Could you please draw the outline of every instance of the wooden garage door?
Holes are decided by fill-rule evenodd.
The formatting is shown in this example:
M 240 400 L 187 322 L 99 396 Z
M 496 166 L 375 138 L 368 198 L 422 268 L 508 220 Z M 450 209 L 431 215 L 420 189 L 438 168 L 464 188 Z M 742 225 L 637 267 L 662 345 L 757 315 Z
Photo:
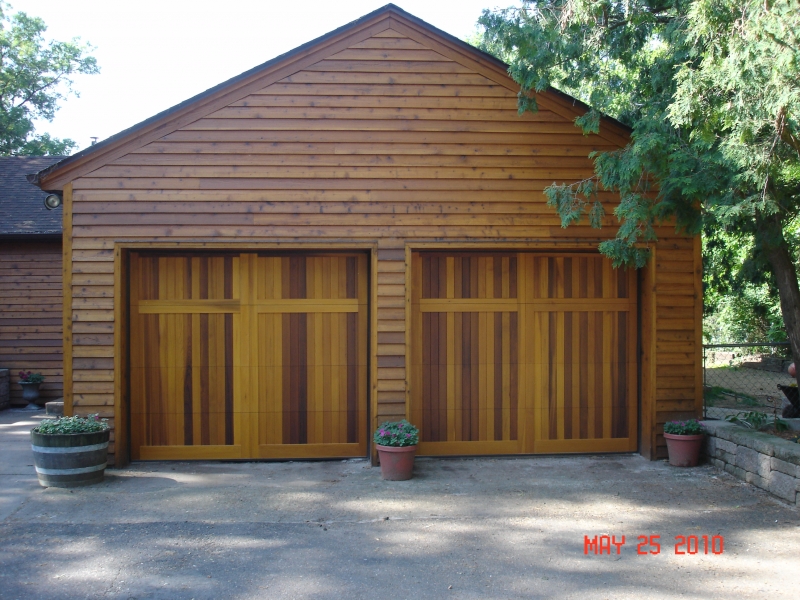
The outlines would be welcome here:
M 367 262 L 364 254 L 236 254 L 222 255 L 196 254 L 166 255 L 134 253 L 131 258 L 131 439 L 133 459 L 364 457 L 366 453 L 367 333 Z
M 422 252 L 413 254 L 412 277 L 412 363 L 411 416 L 421 427 L 421 454 L 488 454 L 632 451 L 636 449 L 636 271 L 612 269 L 609 261 L 596 254 L 550 255 L 527 253 L 462 253 Z

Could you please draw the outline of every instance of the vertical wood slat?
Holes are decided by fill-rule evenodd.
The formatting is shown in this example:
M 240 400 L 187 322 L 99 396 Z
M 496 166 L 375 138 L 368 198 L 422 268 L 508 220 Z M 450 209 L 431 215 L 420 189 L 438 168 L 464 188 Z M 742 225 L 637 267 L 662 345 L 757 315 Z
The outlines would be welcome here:
M 62 222 L 63 227 L 62 242 L 62 274 L 63 308 L 62 323 L 63 331 L 63 376 L 64 414 L 68 416 L 74 415 L 73 372 L 72 298 L 73 294 L 72 283 L 73 236 L 72 223 L 73 199 L 73 185 L 70 183 L 65 186 L 63 191 Z
M 141 290 L 142 280 L 140 270 L 142 263 L 136 253 L 131 253 L 130 257 L 129 278 L 130 297 L 133 301 L 134 306 L 130 313 L 130 332 L 143 332 L 142 318 L 135 304 L 135 300 L 143 295 Z M 138 389 L 141 394 L 146 394 L 147 389 L 143 377 L 143 369 L 134 366 L 143 364 L 142 354 L 143 350 L 141 344 L 142 336 L 131 335 L 129 352 L 131 368 L 130 373 L 131 386 L 132 390 Z M 145 419 L 142 413 L 144 402 L 138 404 L 131 402 L 130 436 L 131 460 L 136 460 L 140 459 L 139 450 L 144 443 L 144 425 Z
M 225 352 L 224 360 L 225 370 L 225 403 L 224 408 L 225 430 L 225 445 L 234 445 L 234 438 L 234 370 L 233 351 L 234 339 L 233 314 L 229 313 L 223 316 L 224 322 L 224 332 L 223 336 Z M 233 258 L 227 255 L 223 260 L 224 298 L 233 299 L 234 275 Z

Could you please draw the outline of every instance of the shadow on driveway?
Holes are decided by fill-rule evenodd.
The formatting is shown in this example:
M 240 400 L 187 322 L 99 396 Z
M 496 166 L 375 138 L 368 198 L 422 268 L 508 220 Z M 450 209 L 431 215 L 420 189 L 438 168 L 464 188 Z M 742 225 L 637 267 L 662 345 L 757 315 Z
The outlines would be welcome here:
M 462 459 L 418 459 L 413 481 L 384 483 L 365 460 L 268 463 L 138 463 L 126 470 L 110 470 L 104 484 L 73 490 L 30 488 L 14 511 L 0 523 L 0 598 L 31 598 L 560 598 L 787 597 L 796 590 L 797 557 L 800 553 L 800 519 L 797 511 L 709 466 L 680 470 L 633 455 Z M 619 555 L 584 555 L 584 537 L 607 534 L 626 539 Z M 675 536 L 698 536 L 700 547 L 697 554 L 675 555 Z M 661 554 L 637 555 L 639 536 L 660 535 Z M 724 537 L 723 554 L 703 553 L 703 535 Z M 7 429 L 0 429 L 0 442 L 7 443 Z

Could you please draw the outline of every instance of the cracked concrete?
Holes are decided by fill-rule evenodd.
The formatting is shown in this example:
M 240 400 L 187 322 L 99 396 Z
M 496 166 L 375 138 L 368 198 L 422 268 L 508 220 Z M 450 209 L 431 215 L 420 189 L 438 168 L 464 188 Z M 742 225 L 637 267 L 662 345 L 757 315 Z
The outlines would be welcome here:
M 364 460 L 268 463 L 138 463 L 125 470 L 110 470 L 104 484 L 70 491 L 37 487 L 28 445 L 24 426 L 0 428 L 0 469 L 5 497 L 6 481 L 15 481 L 14 501 L 0 509 L 0 598 L 372 598 L 380 595 L 395 598 L 671 598 L 683 597 L 784 598 L 795 597 L 797 557 L 800 553 L 800 513 L 788 506 L 710 466 L 682 470 L 633 455 L 475 459 L 419 459 L 413 481 L 383 483 L 377 470 Z M 620 554 L 585 555 L 584 536 L 626 536 Z M 637 537 L 659 535 L 661 554 L 637 555 Z M 698 536 L 699 553 L 675 555 L 675 536 Z M 723 554 L 703 553 L 703 535 L 724 537 Z M 9 424 L 8 412 L 0 414 L 0 424 Z

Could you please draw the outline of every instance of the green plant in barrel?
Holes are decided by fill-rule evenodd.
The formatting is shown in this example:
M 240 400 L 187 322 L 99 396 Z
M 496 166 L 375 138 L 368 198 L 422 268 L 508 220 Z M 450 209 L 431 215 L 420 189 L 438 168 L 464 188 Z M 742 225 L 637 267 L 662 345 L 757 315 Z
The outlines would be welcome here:
M 107 421 L 95 414 L 86 416 L 74 416 L 45 421 L 30 431 L 34 458 L 34 464 L 40 484 L 45 487 L 75 487 L 89 485 L 103 481 L 106 466 L 110 431 Z

